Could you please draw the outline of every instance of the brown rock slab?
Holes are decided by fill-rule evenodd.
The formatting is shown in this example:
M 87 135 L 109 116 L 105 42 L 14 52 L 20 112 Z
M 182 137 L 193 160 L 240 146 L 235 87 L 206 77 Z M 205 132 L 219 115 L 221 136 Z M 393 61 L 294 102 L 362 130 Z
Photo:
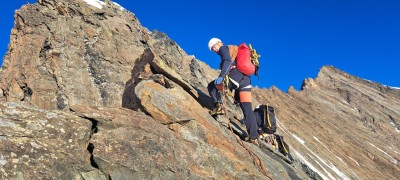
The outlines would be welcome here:
M 146 80 L 148 81 L 143 81 L 138 84 L 135 90 L 135 92 L 146 112 L 150 114 L 153 118 L 159 120 L 161 123 L 166 124 L 189 121 L 201 118 L 208 115 L 206 110 L 198 104 L 198 102 L 179 86 L 175 86 L 175 88 L 171 88 L 169 89 L 162 85 L 151 80 Z
M 204 122 L 200 120 L 204 125 L 199 124 L 195 121 L 187 122 L 185 126 L 177 123 L 167 126 L 162 124 L 158 121 L 142 113 L 132 111 L 128 109 L 118 108 L 109 108 L 87 107 L 80 106 L 74 108 L 79 116 L 84 116 L 95 121 L 99 120 L 97 126 L 98 130 L 93 136 L 90 142 L 93 146 L 93 161 L 104 174 L 114 179 L 124 179 L 128 178 L 141 179 L 168 179 L 191 178 L 200 179 L 207 178 L 258 177 L 262 177 L 255 169 L 249 168 L 253 163 L 239 160 L 248 158 L 246 153 L 236 150 L 229 140 L 215 136 L 217 134 L 205 134 L 206 128 L 212 129 L 217 133 L 217 124 Z M 230 158 L 235 158 L 234 164 Z M 222 162 L 226 166 L 221 166 Z M 222 155 L 219 153 L 225 151 Z

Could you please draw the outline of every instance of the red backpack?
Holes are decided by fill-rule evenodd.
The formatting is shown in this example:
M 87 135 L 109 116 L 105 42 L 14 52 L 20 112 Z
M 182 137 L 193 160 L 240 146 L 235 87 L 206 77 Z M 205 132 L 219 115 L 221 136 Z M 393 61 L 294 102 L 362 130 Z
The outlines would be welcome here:
M 256 69 L 256 65 L 253 64 L 251 60 L 252 52 L 252 50 L 244 43 L 243 43 L 239 45 L 236 60 L 236 66 L 239 71 L 248 76 L 249 76 L 256 73 L 257 67 Z

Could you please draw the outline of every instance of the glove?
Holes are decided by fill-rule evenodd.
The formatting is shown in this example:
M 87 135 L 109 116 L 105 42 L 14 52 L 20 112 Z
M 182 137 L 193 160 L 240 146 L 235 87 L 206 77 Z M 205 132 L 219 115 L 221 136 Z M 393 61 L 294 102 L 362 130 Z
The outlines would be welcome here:
M 222 84 L 223 80 L 223 77 L 218 77 L 214 82 L 214 84 L 218 84 L 216 85 Z

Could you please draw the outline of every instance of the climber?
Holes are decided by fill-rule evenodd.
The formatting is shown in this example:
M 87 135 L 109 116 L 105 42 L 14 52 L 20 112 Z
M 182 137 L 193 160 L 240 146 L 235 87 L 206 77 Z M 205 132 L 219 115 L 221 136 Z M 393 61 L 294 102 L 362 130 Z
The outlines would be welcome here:
M 227 85 L 230 90 L 235 90 L 235 102 L 239 101 L 241 109 L 244 115 L 244 122 L 246 126 L 247 131 L 249 134 L 249 141 L 258 146 L 258 129 L 254 113 L 253 114 L 251 99 L 252 101 L 251 91 L 252 87 L 250 77 L 242 73 L 235 68 L 235 61 L 237 54 L 238 50 L 238 46 L 229 45 L 224 45 L 220 39 L 216 38 L 213 38 L 209 41 L 208 46 L 209 50 L 214 52 L 218 54 L 221 58 L 220 67 L 221 72 L 218 78 L 208 84 L 208 90 L 210 95 L 213 99 L 215 104 L 215 108 L 209 113 L 214 116 L 223 114 L 221 95 L 221 92 L 216 88 L 222 85 L 224 81 L 228 81 Z

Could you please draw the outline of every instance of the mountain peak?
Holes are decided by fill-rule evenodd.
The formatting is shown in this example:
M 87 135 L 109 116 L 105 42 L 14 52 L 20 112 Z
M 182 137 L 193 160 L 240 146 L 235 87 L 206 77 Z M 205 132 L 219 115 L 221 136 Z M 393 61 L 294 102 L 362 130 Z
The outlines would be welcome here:
M 266 104 L 275 107 L 278 120 L 278 134 L 283 135 L 290 146 L 296 160 L 292 165 L 282 161 L 273 149 L 255 146 L 237 139 L 235 134 L 226 127 L 229 119 L 222 116 L 215 119 L 207 113 L 213 106 L 213 101 L 208 95 L 207 85 L 220 74 L 203 62 L 189 55 L 164 33 L 157 31 L 149 32 L 133 14 L 110 1 L 86 0 L 40 0 L 35 4 L 24 6 L 15 13 L 15 25 L 12 31 L 10 43 L 0 74 L 0 143 L 0 164 L 4 173 L 1 177 L 7 179 L 23 178 L 104 179 L 187 179 L 267 179 L 261 168 L 266 167 L 268 175 L 276 179 L 319 179 L 323 178 L 338 179 L 367 179 L 371 177 L 386 177 L 393 180 L 400 171 L 397 164 L 398 154 L 400 107 L 399 92 L 355 77 L 331 66 L 322 67 L 317 78 L 303 80 L 302 91 L 296 92 L 292 86 L 286 94 L 274 86 L 269 89 L 253 89 L 253 105 Z M 236 108 L 232 99 L 228 97 L 226 105 L 232 121 L 239 122 L 242 112 Z

